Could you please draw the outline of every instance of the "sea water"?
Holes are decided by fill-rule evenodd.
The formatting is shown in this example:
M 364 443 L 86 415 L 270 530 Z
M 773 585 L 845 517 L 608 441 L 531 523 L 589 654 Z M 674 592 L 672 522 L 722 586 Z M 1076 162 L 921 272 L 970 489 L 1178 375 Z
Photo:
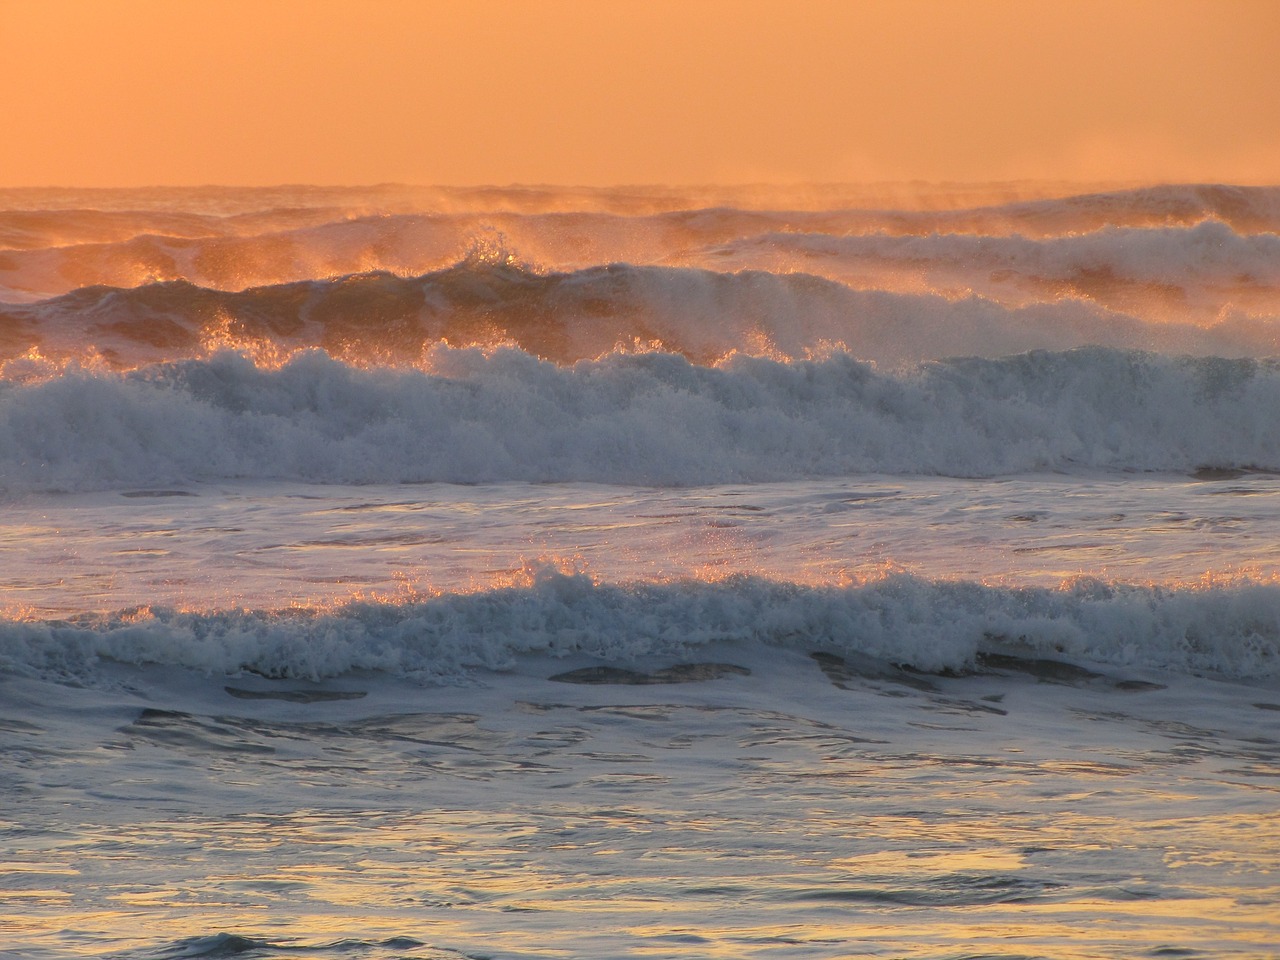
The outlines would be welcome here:
M 1280 239 L 1280 190 L 1210 185 L 1092 190 L 1015 184 L 992 187 L 634 190 L 311 188 L 0 192 L 0 955 L 26 958 L 1043 957 L 1262 957 L 1280 954 Z

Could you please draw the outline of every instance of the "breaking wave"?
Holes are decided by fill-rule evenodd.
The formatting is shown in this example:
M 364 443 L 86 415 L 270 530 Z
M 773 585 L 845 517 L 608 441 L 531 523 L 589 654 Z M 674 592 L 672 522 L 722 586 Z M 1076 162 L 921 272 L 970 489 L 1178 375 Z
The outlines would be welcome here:
M 477 593 L 447 594 L 401 602 L 354 602 L 333 610 L 245 611 L 190 613 L 145 609 L 52 622 L 0 621 L 0 667 L 53 678 L 89 677 L 100 661 L 176 665 L 223 675 L 244 671 L 275 677 L 318 679 L 357 670 L 374 670 L 419 680 L 457 681 L 474 668 L 504 669 L 520 654 L 587 655 L 616 661 L 651 655 L 695 656 L 709 643 L 753 643 L 874 658 L 928 672 L 971 668 L 981 651 L 1003 647 L 1100 663 L 1253 679 L 1272 677 L 1280 664 L 1280 588 L 1273 584 L 1243 584 L 1176 589 L 1119 585 L 1084 579 L 1056 589 L 1000 587 L 897 575 L 853 586 L 809 586 L 740 576 L 721 581 L 609 584 L 546 567 L 533 567 L 512 586 Z
M 840 353 L 805 362 L 734 356 L 708 367 L 669 353 L 615 354 L 562 367 L 512 348 L 488 351 L 437 347 L 427 353 L 424 369 L 359 368 L 317 352 L 302 353 L 278 368 L 260 367 L 238 353 L 151 366 L 123 374 L 71 369 L 50 380 L 0 382 L 0 490 L 82 490 L 235 478 L 335 482 L 584 481 L 668 485 L 780 480 L 869 473 L 929 474 L 984 477 L 1041 470 L 1189 471 L 1203 466 L 1280 469 L 1280 360 L 1179 358 L 1101 348 L 931 362 L 892 373 Z

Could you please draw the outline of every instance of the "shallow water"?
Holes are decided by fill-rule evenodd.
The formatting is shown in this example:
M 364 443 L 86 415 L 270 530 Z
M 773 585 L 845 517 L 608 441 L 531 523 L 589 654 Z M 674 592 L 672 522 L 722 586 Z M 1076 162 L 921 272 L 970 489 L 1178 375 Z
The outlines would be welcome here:
M 795 653 L 737 646 L 708 651 L 749 670 L 689 684 L 580 684 L 547 679 L 548 661 L 534 657 L 476 687 L 423 689 L 363 676 L 313 684 L 208 678 L 170 670 L 107 670 L 132 690 L 72 689 L 13 679 L 5 682 L 6 728 L 9 808 L 26 814 L 6 825 L 8 936 L 26 944 L 17 956 L 65 955 L 436 956 L 953 956 L 959 943 L 974 954 L 1008 956 L 1262 956 L 1276 941 L 1275 777 L 1280 776 L 1280 706 L 1271 690 L 1143 672 L 1060 681 L 1030 661 L 1009 659 L 968 678 L 894 676 Z

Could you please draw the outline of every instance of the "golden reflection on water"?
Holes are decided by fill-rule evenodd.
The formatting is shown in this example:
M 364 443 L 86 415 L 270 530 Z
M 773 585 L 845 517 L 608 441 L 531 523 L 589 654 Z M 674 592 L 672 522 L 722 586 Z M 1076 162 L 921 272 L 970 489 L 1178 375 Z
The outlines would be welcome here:
M 842 957 L 869 951 L 921 959 L 966 950 L 1083 959 L 1173 949 L 1260 955 L 1277 940 L 1274 903 L 1280 902 L 1280 825 L 1274 816 L 1276 743 L 1257 725 L 1273 713 L 1227 703 L 1239 690 L 1194 687 L 1214 716 L 1181 719 L 1182 691 L 1120 693 L 979 676 L 939 683 L 933 692 L 840 687 L 801 689 L 815 701 L 799 708 L 781 687 L 769 687 L 767 709 L 738 706 L 747 688 L 708 684 L 691 693 L 649 686 L 626 691 L 558 689 L 505 711 L 470 703 L 471 692 L 424 689 L 413 696 L 478 712 L 338 716 L 339 704 L 217 699 L 218 710 L 263 710 L 248 717 L 122 710 L 104 742 L 69 743 L 15 769 L 26 823 L 7 822 L 0 885 L 0 940 L 46 945 L 57 954 L 101 955 L 224 932 L 314 945 L 409 936 L 443 949 L 538 956 Z M 33 749 L 46 739 L 15 726 Z M 516 680 L 522 696 L 539 687 Z
M 857 945 L 895 943 L 903 956 L 922 956 L 959 944 L 1025 944 L 1028 951 L 1067 959 L 1097 956 L 1099 951 L 1227 942 L 1265 947 L 1275 931 L 1270 897 L 1280 884 L 1257 885 L 1258 875 L 1276 870 L 1280 839 L 1275 826 L 1250 815 L 1146 819 L 1066 812 L 1081 800 L 1068 796 L 1064 809 L 985 816 L 964 808 L 931 816 L 832 808 L 794 819 L 700 814 L 639 806 L 617 811 L 553 808 L 534 813 L 451 810 L 421 812 L 319 811 L 224 820 L 194 818 L 69 831 L 41 864 L 18 857 L 4 867 L 9 879 L 25 873 L 32 884 L 4 893 L 6 935 L 36 942 L 53 930 L 109 933 L 116 948 L 226 931 L 271 939 L 302 937 L 309 943 L 411 936 L 436 944 L 482 944 L 544 956 L 546 942 L 586 944 L 594 938 L 624 936 L 628 955 L 744 956 L 770 945 L 841 954 Z M 952 796 L 995 798 L 1003 787 L 970 783 Z M 1098 869 L 1095 876 L 1070 866 L 1083 856 Z M 1222 883 L 1224 869 L 1245 882 L 1239 889 Z M 1150 797 L 1141 806 L 1159 810 L 1160 798 Z

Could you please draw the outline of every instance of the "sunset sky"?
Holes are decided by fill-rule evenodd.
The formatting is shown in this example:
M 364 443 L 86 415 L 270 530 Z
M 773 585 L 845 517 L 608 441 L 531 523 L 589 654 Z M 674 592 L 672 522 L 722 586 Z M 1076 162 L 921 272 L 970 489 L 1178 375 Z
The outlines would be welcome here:
M 269 0 L 0 0 L 0 59 L 7 77 L 0 99 L 0 186 L 311 183 L 676 183 L 1007 179 L 1280 181 L 1280 4 L 1271 0 L 903 0 L 837 3 L 758 0 L 549 0 L 526 2 Z

